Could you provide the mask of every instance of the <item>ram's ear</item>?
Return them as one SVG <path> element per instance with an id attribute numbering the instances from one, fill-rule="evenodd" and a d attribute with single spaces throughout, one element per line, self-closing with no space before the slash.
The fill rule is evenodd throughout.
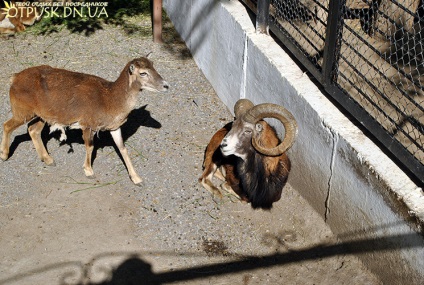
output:
<path id="1" fill-rule="evenodd" d="M 134 72 L 135 68 L 134 64 L 131 64 L 129 67 L 129 73 L 131 76 Z"/>
<path id="2" fill-rule="evenodd" d="M 257 122 L 255 128 L 257 133 L 259 133 L 263 131 L 263 127 L 262 124 L 258 123 Z"/>
<path id="3" fill-rule="evenodd" d="M 152 52 L 148 52 L 150 53 L 147 53 L 145 57 L 148 59 L 150 59 Z"/>

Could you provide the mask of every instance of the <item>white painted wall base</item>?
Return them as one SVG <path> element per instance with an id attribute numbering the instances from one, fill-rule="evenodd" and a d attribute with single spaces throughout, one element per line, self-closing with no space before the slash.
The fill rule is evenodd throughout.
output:
<path id="1" fill-rule="evenodd" d="M 196 62 L 225 104 L 231 109 L 239 98 L 248 98 L 255 103 L 270 102 L 283 105 L 292 112 L 299 124 L 299 138 L 289 153 L 294 166 L 288 181 L 323 217 L 343 242 L 356 241 L 348 252 L 358 254 L 369 268 L 379 275 L 384 284 L 424 284 L 424 239 L 416 230 L 420 231 L 424 220 L 424 192 L 418 187 L 330 102 L 272 38 L 255 32 L 254 25 L 245 8 L 237 1 L 181 0 L 163 0 L 164 8 L 193 55 Z"/>

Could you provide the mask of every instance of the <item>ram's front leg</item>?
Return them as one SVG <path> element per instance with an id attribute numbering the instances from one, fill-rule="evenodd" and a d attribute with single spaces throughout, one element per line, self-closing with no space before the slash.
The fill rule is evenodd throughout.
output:
<path id="1" fill-rule="evenodd" d="M 111 134 L 114 141 L 119 150 L 127 168 L 130 177 L 134 184 L 139 184 L 143 181 L 142 180 L 138 175 L 135 170 L 132 164 L 127 150 L 125 146 L 122 138 L 121 129 L 119 128 L 111 132 Z"/>
<path id="2" fill-rule="evenodd" d="M 227 192 L 231 195 L 244 202 L 249 202 L 248 198 L 241 187 L 239 178 L 236 175 L 236 170 L 234 165 L 232 164 L 227 164 L 223 167 L 223 172 L 224 170 L 225 174 L 226 181 L 221 185 L 221 189 Z"/>
<path id="3" fill-rule="evenodd" d="M 92 168 L 92 154 L 94 147 L 93 140 L 94 136 L 94 132 L 90 129 L 84 129 L 82 130 L 83 134 L 83 138 L 86 149 L 86 156 L 83 167 L 84 169 L 85 175 L 88 177 L 92 177 L 94 176 L 94 172 Z"/>
<path id="4" fill-rule="evenodd" d="M 199 179 L 199 182 L 202 184 L 204 188 L 210 192 L 213 196 L 217 198 L 222 199 L 222 194 L 218 188 L 213 184 L 212 179 L 215 173 L 217 172 L 218 168 L 216 164 L 211 161 L 209 161 L 202 175 Z"/>

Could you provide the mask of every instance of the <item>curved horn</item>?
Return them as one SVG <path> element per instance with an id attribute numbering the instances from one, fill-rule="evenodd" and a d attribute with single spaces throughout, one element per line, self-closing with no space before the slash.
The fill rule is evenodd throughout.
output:
<path id="1" fill-rule="evenodd" d="M 267 148 L 260 146 L 254 137 L 252 139 L 252 144 L 257 151 L 265 155 L 270 156 L 277 156 L 282 154 L 290 148 L 291 148 L 297 136 L 298 129 L 296 121 L 292 114 L 288 110 L 283 107 L 279 105 L 268 103 L 264 103 L 255 106 L 246 112 L 243 117 L 243 120 L 247 122 L 252 124 L 256 124 L 260 120 L 264 118 L 274 118 L 279 120 L 283 125 L 285 130 L 285 134 L 284 138 L 281 143 L 277 146 L 272 148 Z"/>
<path id="2" fill-rule="evenodd" d="M 234 107 L 234 113 L 236 118 L 238 118 L 244 115 L 247 111 L 248 110 L 255 106 L 254 105 L 250 100 L 246 99 L 239 99 L 236 103 Z"/>

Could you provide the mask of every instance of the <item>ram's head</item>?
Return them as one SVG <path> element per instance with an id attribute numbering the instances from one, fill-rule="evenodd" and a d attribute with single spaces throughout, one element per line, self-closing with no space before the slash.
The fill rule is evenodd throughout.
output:
<path id="1" fill-rule="evenodd" d="M 293 144 L 297 136 L 297 124 L 292 114 L 286 109 L 279 105 L 268 103 L 260 104 L 255 106 L 252 102 L 246 99 L 240 99 L 235 105 L 234 110 L 236 119 L 233 123 L 232 127 L 221 143 L 221 151 L 225 156 L 234 155 L 239 157 L 245 159 L 250 152 L 254 150 L 266 156 L 279 156 L 288 150 Z M 285 131 L 285 135 L 281 142 L 270 141 L 272 136 L 266 138 L 268 131 L 269 125 L 262 120 L 265 118 L 274 118 L 278 120 L 283 124 Z"/>

